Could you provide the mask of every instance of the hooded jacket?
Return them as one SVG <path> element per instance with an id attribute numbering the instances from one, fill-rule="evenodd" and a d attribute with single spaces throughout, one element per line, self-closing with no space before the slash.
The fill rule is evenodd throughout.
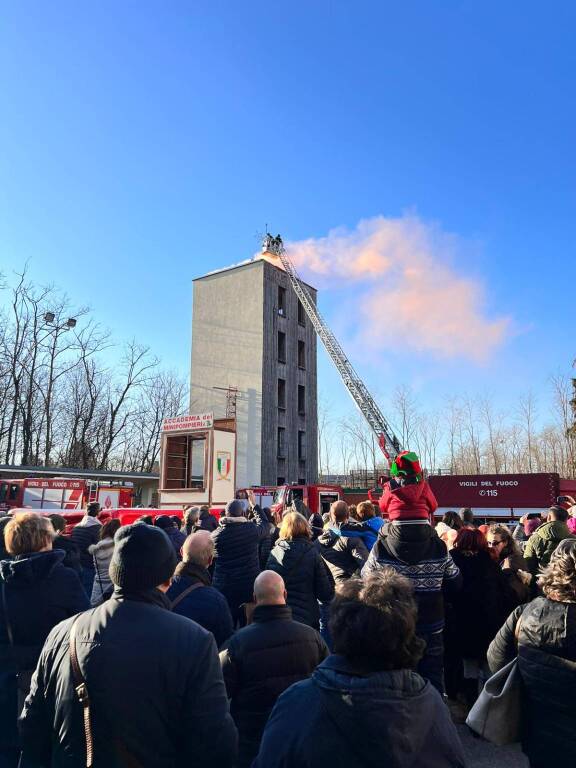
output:
<path id="1" fill-rule="evenodd" d="M 168 598 L 172 603 L 185 590 L 196 583 L 203 586 L 195 589 L 182 599 L 172 610 L 176 613 L 192 620 L 214 635 L 216 644 L 219 648 L 233 633 L 233 622 L 229 607 L 225 597 L 211 585 L 211 577 L 207 569 L 197 564 L 188 561 L 180 563 L 177 567 L 171 586 L 167 593 Z"/>
<path id="2" fill-rule="evenodd" d="M 524 557 L 530 571 L 534 574 L 548 565 L 552 554 L 560 542 L 567 538 L 575 538 L 570 532 L 566 523 L 556 520 L 541 524 L 537 529 L 530 537 L 526 545 L 524 552 Z"/>
<path id="3" fill-rule="evenodd" d="M 95 569 L 95 577 L 92 590 L 90 605 L 95 606 L 101 603 L 105 594 L 111 590 L 112 584 L 108 571 L 114 548 L 114 540 L 110 538 L 106 538 L 89 547 L 89 553 L 92 555 Z"/>
<path id="4" fill-rule="evenodd" d="M 334 596 L 334 581 L 316 545 L 304 537 L 291 540 L 280 539 L 273 548 L 267 563 L 267 568 L 276 572 L 284 579 L 287 595 L 287 603 L 291 608 L 294 619 L 315 628 L 319 627 L 320 615 L 318 601 L 330 602 Z"/>
<path id="5" fill-rule="evenodd" d="M 59 550 L 48 551 L 18 556 L 13 560 L 0 562 L 0 579 L 3 583 L 6 604 L 14 642 L 14 649 L 10 648 L 4 604 L 0 599 L 0 668 L 13 668 L 15 660 L 17 669 L 28 670 L 35 668 L 43 644 L 52 628 L 62 620 L 88 608 L 88 601 L 77 574 L 70 569 L 63 566 L 64 552 Z"/>
<path id="6" fill-rule="evenodd" d="M 488 662 L 492 673 L 496 672 L 516 656 L 516 645 L 515 636 L 517 624 L 521 617 L 521 623 L 518 638 L 518 665 L 523 685 L 523 725 L 522 748 L 534 765 L 567 766 L 576 764 L 576 741 L 574 737 L 574 713 L 573 692 L 576 685 L 576 604 L 557 602 L 544 597 L 538 597 L 528 604 L 518 607 L 508 618 L 490 645 L 488 652 Z"/>
<path id="7" fill-rule="evenodd" d="M 137 764 L 143 768 L 202 768 L 209 765 L 213 768 L 232 768 L 236 755 L 237 733 L 230 715 L 216 647 L 212 635 L 190 620 L 172 613 L 165 595 L 156 588 L 130 593 L 117 588 L 111 599 L 80 616 L 77 625 L 77 655 L 90 695 L 95 768 L 119 768 L 128 764 Z M 69 653 L 69 635 L 72 622 L 68 619 L 54 628 L 44 646 L 20 723 L 24 758 L 32 764 L 60 768 L 85 768 L 86 750 L 81 706 L 75 695 Z M 128 762 L 126 753 L 136 762 Z"/>
<path id="8" fill-rule="evenodd" d="M 324 531 L 316 541 L 321 555 L 329 569 L 336 584 L 343 582 L 362 569 L 368 557 L 368 551 L 361 538 L 347 534 L 343 529 L 333 527 Z"/>
<path id="9" fill-rule="evenodd" d="M 460 589 L 462 580 L 459 570 L 453 561 L 444 542 L 440 540 L 432 527 L 425 521 L 408 523 L 393 522 L 386 524 L 381 528 L 378 540 L 371 552 L 362 572 L 362 576 L 390 567 L 413 582 L 415 599 L 418 607 L 418 618 L 417 631 L 421 634 L 440 632 L 444 626 L 444 608 L 443 591 L 453 595 Z"/>
<path id="10" fill-rule="evenodd" d="M 460 768 L 465 765 L 462 747 L 448 710 L 437 691 L 417 674 L 408 670 L 367 673 L 360 671 L 342 656 L 332 655 L 322 662 L 310 679 L 293 685 L 279 699 L 266 725 L 259 754 L 252 768 L 316 768 L 323 765 L 332 768 L 383 768 Z"/>
<path id="11" fill-rule="evenodd" d="M 429 520 L 438 507 L 438 503 L 431 488 L 425 480 L 411 484 L 399 484 L 393 480 L 386 484 L 384 491 L 379 501 L 379 506 L 382 516 L 391 521 L 399 519 L 414 519 Z"/>
<path id="12" fill-rule="evenodd" d="M 231 702 L 231 712 L 239 731 L 240 738 L 238 768 L 250 766 L 258 751 L 263 730 L 278 696 L 294 683 L 309 677 L 320 662 L 328 656 L 328 648 L 316 630 L 292 619 L 292 612 L 287 605 L 257 605 L 254 611 L 253 623 L 237 632 L 228 642 L 220 655 L 227 692 Z"/>
<path id="13" fill-rule="evenodd" d="M 4 601 L 0 597 L 0 674 L 2 678 L 0 689 L 0 751 L 4 748 L 16 748 L 18 738 L 16 720 L 17 706 L 16 672 L 33 670 L 36 666 L 43 645 L 50 631 L 58 622 L 88 608 L 88 600 L 77 574 L 72 570 L 61 565 L 66 553 L 58 550 L 32 554 L 0 562 L 0 589 L 3 589 L 14 645 L 10 644 Z"/>

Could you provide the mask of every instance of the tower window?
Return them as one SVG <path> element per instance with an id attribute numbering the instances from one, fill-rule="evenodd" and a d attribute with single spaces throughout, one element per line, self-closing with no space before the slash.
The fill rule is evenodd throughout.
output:
<path id="1" fill-rule="evenodd" d="M 285 434 L 286 430 L 282 427 L 278 427 L 277 434 L 277 455 L 279 459 L 285 457 Z"/>
<path id="2" fill-rule="evenodd" d="M 278 286 L 278 314 L 282 316 L 286 316 L 286 290 L 283 286 Z"/>
<path id="3" fill-rule="evenodd" d="M 286 335 L 284 332 L 278 331 L 278 361 L 282 363 L 286 363 Z"/>
<path id="4" fill-rule="evenodd" d="M 298 342 L 298 367 L 304 370 L 306 366 L 305 363 L 305 342 L 300 340 Z"/>
<path id="5" fill-rule="evenodd" d="M 305 440 L 306 434 L 304 431 L 298 431 L 298 459 L 301 461 L 305 460 L 306 456 L 306 444 Z"/>
<path id="6" fill-rule="evenodd" d="M 301 416 L 305 414 L 305 386 L 301 385 L 298 385 L 298 412 Z"/>
<path id="7" fill-rule="evenodd" d="M 279 378 L 277 384 L 277 389 L 278 409 L 286 409 L 286 383 L 285 379 Z"/>

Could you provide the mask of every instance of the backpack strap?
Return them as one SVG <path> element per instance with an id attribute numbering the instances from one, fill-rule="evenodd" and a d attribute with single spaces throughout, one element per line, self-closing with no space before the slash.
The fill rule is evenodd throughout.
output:
<path id="1" fill-rule="evenodd" d="M 171 603 L 171 607 L 172 611 L 183 599 L 185 599 L 193 590 L 206 586 L 200 582 L 193 584 L 188 587 L 181 592 Z"/>
<path id="2" fill-rule="evenodd" d="M 78 614 L 72 623 L 69 635 L 69 652 L 75 691 L 78 700 L 82 707 L 86 748 L 86 768 L 92 768 L 93 764 L 93 739 L 91 721 L 90 700 L 86 682 L 81 670 L 77 654 L 76 640 L 77 638 L 77 620 L 81 614 Z"/>

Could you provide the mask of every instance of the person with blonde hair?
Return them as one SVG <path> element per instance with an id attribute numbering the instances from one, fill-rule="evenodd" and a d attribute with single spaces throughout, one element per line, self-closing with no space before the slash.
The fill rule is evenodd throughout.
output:
<path id="1" fill-rule="evenodd" d="M 558 765 L 576 765 L 576 741 L 574 737 L 575 719 L 573 705 L 573 692 L 576 685 L 576 539 L 568 538 L 561 541 L 551 555 L 549 564 L 538 579 L 543 594 L 530 602 L 514 609 L 488 648 L 488 664 L 493 674 L 517 656 L 519 673 L 523 683 L 522 702 L 522 749 L 529 759 L 532 768 L 545 768 Z"/>
<path id="2" fill-rule="evenodd" d="M 14 515 L 4 528 L 5 547 L 12 559 L 0 561 L 0 723 L 0 765 L 17 765 L 19 749 L 16 717 L 28 692 L 32 675 L 37 663 L 43 644 L 52 628 L 61 621 L 87 609 L 89 602 L 77 573 L 61 564 L 66 554 L 61 550 L 52 550 L 56 533 L 48 517 L 32 512 L 22 512 Z"/>
<path id="3" fill-rule="evenodd" d="M 283 577 L 287 592 L 287 604 L 291 608 L 294 619 L 317 629 L 320 624 L 320 610 L 318 602 L 327 603 L 331 601 L 334 595 L 334 581 L 317 548 L 311 541 L 312 537 L 311 527 L 305 517 L 297 512 L 288 512 L 283 518 L 279 533 L 279 537 L 268 558 L 267 569 L 274 571 Z"/>

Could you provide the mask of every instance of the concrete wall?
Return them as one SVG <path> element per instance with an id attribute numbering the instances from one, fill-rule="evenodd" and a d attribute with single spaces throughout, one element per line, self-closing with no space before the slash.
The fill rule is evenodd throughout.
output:
<path id="1" fill-rule="evenodd" d="M 304 478 L 308 483 L 317 481 L 317 373 L 316 369 L 317 347 L 317 336 L 307 316 L 303 326 L 298 321 L 298 299 L 285 272 L 265 262 L 264 281 L 264 329 L 262 420 L 262 483 L 275 485 L 281 476 L 288 482 L 295 482 Z M 286 442 L 285 458 L 278 458 L 277 443 L 278 427 L 285 427 Z M 278 330 L 286 334 L 286 364 L 278 361 Z M 278 409 L 278 377 L 286 380 L 286 409 Z M 306 438 L 306 458 L 304 464 L 298 461 L 298 431 L 304 431 Z M 298 412 L 298 385 L 304 385 L 306 394 L 305 413 L 302 417 Z M 283 316 L 278 313 L 278 286 L 285 288 L 286 310 Z M 304 341 L 306 359 L 304 371 L 298 367 L 298 340 Z M 314 299 L 317 291 L 310 289 Z"/>
<path id="2" fill-rule="evenodd" d="M 191 412 L 213 410 L 216 418 L 225 417 L 226 394 L 212 388 L 233 386 L 238 388 L 237 413 L 237 488 L 261 483 L 262 370 L 263 348 L 263 278 L 264 262 L 258 261 L 246 265 L 210 275 L 194 281 L 191 378 Z"/>
<path id="3" fill-rule="evenodd" d="M 293 483 L 304 477 L 309 484 L 317 481 L 317 336 L 308 318 L 302 326 L 298 321 L 298 300 L 284 271 L 262 260 L 194 280 L 190 412 L 214 411 L 216 419 L 225 416 L 226 393 L 212 388 L 233 386 L 238 388 L 237 413 L 237 488 L 261 484 L 275 485 L 280 476 Z M 286 428 L 286 454 L 284 459 L 278 459 L 277 438 L 279 425 Z M 279 329 L 286 334 L 286 364 L 278 361 L 277 338 Z M 277 390 L 279 376 L 286 381 L 286 410 L 278 409 Z M 298 430 L 306 433 L 306 457 L 304 465 L 298 461 Z M 286 316 L 278 315 L 278 285 L 286 289 Z M 305 386 L 306 400 L 304 417 L 298 413 L 298 384 Z M 304 341 L 306 356 L 305 369 L 298 368 L 298 340 Z M 315 301 L 317 291 L 311 289 Z"/>

